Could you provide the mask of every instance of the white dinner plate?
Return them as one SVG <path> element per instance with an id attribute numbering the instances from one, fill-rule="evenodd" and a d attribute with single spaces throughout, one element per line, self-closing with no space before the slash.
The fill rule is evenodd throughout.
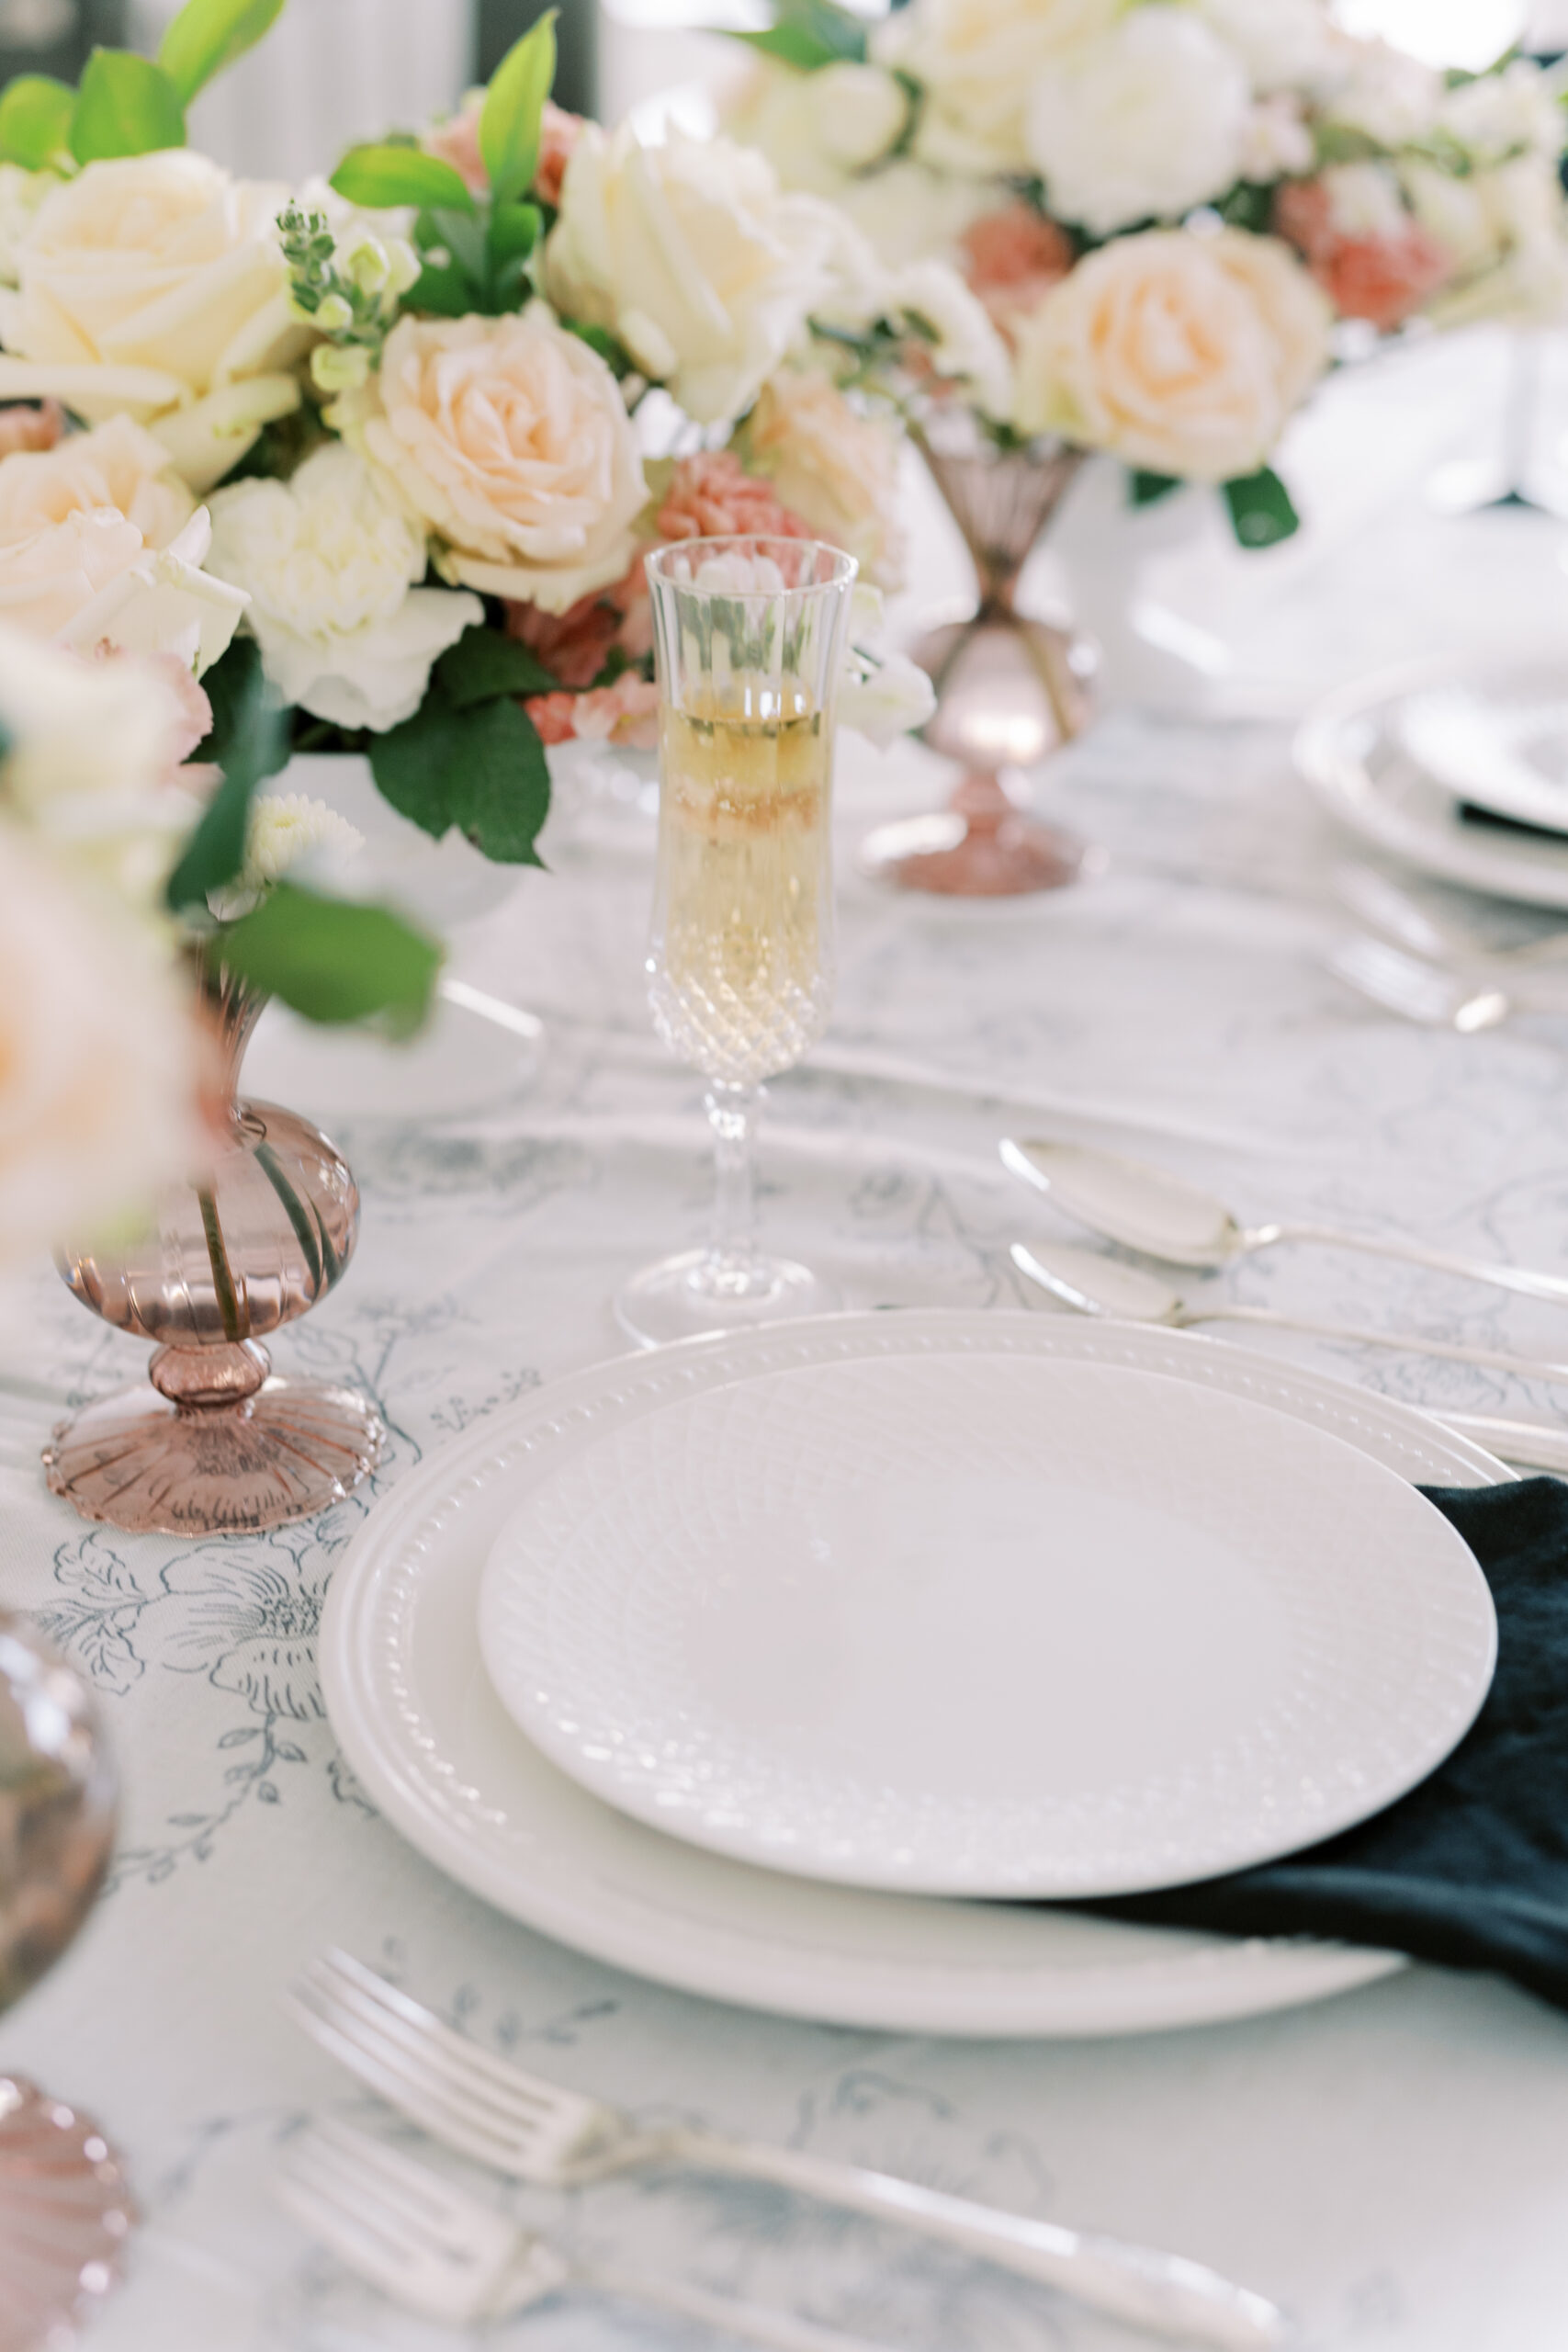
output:
<path id="1" fill-rule="evenodd" d="M 480 1587 L 479 1651 L 502 1704 L 544 1754 L 597 1796 L 674 1835 L 750 1862 L 859 1886 L 948 1896 L 1067 1899 L 1121 1895 L 1200 1882 L 1319 1843 L 1386 1806 L 1432 1772 L 1473 1722 L 1495 1669 L 1495 1620 L 1488 1587 L 1453 1526 L 1408 1484 L 1338 1438 L 1263 1406 L 1140 1369 L 974 1355 L 873 1358 L 752 1374 L 604 1432 L 534 1489 L 498 1540 Z"/>
<path id="2" fill-rule="evenodd" d="M 1529 905 L 1568 910 L 1568 836 L 1560 841 L 1487 828 L 1461 816 L 1464 799 L 1536 824 L 1568 823 L 1568 654 L 1556 646 L 1540 652 L 1424 663 L 1348 687 L 1322 702 L 1299 730 L 1294 747 L 1297 768 L 1330 813 L 1362 840 L 1410 866 L 1450 882 Z"/>
<path id="3" fill-rule="evenodd" d="M 330 1716 L 348 1759 L 388 1819 L 434 1864 L 512 1917 L 602 1961 L 705 1997 L 862 2029 L 982 2037 L 1114 2035 L 1202 2024 L 1283 2008 L 1361 1985 L 1402 1965 L 1394 1955 L 1302 1941 L 1239 1939 L 1143 1928 L 1047 1908 L 945 1902 L 818 1884 L 733 1861 L 667 1838 L 597 1801 L 549 1765 L 506 1716 L 479 1663 L 475 1611 L 479 1579 L 495 1537 L 533 1486 L 603 1430 L 758 1372 L 882 1357 L 968 1354 L 1131 1365 L 1258 1401 L 1337 1434 L 1408 1480 L 1468 1487 L 1512 1476 L 1487 1453 L 1400 1405 L 1205 1338 L 1021 1313 L 912 1311 L 840 1317 L 641 1354 L 572 1375 L 479 1424 L 404 1476 L 350 1545 L 334 1573 L 321 1632 L 320 1662 Z"/>

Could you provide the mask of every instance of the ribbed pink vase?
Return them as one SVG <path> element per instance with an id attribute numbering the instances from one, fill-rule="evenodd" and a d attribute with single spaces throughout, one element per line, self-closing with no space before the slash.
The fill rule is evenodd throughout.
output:
<path id="1" fill-rule="evenodd" d="M 904 888 L 962 896 L 1008 896 L 1063 887 L 1080 876 L 1090 854 L 1077 838 L 1027 818 L 1025 775 L 1082 731 L 1090 718 L 1095 657 L 1091 645 L 1070 630 L 1019 614 L 1015 601 L 1021 574 L 1084 462 L 1084 452 L 1055 443 L 1001 450 L 964 420 L 944 422 L 916 436 L 932 477 L 962 533 L 979 582 L 979 606 L 970 618 L 931 630 L 910 649 L 935 684 L 939 707 L 921 734 L 931 747 L 959 763 L 963 773 L 945 812 L 883 826 L 862 845 L 861 869 Z"/>
<path id="2" fill-rule="evenodd" d="M 237 1091 L 242 1057 L 265 1001 L 219 969 L 205 983 L 223 1059 L 223 1143 L 205 1178 L 164 1195 L 151 1227 L 123 1247 L 85 1246 L 61 1252 L 61 1272 L 76 1297 L 112 1328 L 155 1343 L 146 1385 L 92 1403 L 56 1429 L 43 1458 L 50 1486 L 85 1516 L 130 1531 L 197 1535 L 261 1530 L 314 1514 L 346 1495 L 373 1467 L 384 1444 L 384 1424 L 367 1399 L 343 1386 L 273 1375 L 264 1340 L 307 1312 L 341 1280 L 355 1247 L 360 1200 L 351 1171 L 335 1146 L 313 1125 L 276 1105 L 243 1099 Z"/>

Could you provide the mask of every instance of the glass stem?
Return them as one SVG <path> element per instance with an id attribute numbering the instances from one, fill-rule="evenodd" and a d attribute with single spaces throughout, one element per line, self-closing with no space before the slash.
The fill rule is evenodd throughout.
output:
<path id="1" fill-rule="evenodd" d="M 763 1096 L 762 1088 L 715 1082 L 704 1098 L 715 1137 L 716 1200 L 712 1255 L 721 1261 L 739 1267 L 749 1264 L 755 1255 L 755 1208 L 753 1162 L 753 1142 L 756 1121 Z"/>

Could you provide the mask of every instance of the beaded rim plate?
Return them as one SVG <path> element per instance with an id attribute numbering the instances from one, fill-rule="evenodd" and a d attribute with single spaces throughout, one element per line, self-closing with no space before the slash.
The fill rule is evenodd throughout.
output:
<path id="1" fill-rule="evenodd" d="M 480 1667 L 476 1620 L 478 1582 L 493 1540 L 534 1485 L 598 1435 L 671 1402 L 765 1372 L 883 1355 L 1047 1356 L 1158 1372 L 1270 1406 L 1334 1432 L 1408 1480 L 1473 1487 L 1512 1477 L 1495 1459 L 1405 1407 L 1210 1339 L 1138 1327 L 1059 1321 L 1045 1314 L 931 1310 L 838 1317 L 623 1359 L 570 1376 L 474 1429 L 411 1472 L 373 1512 L 337 1566 L 321 1629 L 320 1657 L 329 1713 L 349 1760 L 388 1818 L 436 1866 L 522 1923 L 611 1964 L 704 1996 L 865 2029 L 983 2037 L 1111 2035 L 1208 2023 L 1293 2006 L 1367 1984 L 1404 1964 L 1395 1955 L 1292 1940 L 1234 1939 L 1134 1928 L 1071 1914 L 866 1892 L 792 1879 L 677 1842 L 600 1803 L 551 1767 L 508 1719 Z"/>

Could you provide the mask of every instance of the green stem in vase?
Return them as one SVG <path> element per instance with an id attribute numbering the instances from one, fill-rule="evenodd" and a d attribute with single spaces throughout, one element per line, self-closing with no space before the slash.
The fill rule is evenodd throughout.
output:
<path id="1" fill-rule="evenodd" d="M 210 1189 L 197 1187 L 197 1196 L 210 1268 L 225 1340 L 233 1345 L 244 1339 L 238 1297 L 219 1217 L 215 1195 Z"/>

